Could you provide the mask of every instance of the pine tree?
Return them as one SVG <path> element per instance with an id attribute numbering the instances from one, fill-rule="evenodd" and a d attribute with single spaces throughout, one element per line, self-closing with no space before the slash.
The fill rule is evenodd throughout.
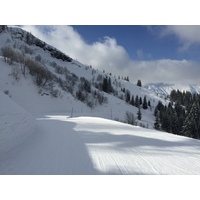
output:
<path id="1" fill-rule="evenodd" d="M 197 122 L 197 138 L 200 139 L 200 116 L 198 117 Z M 199 108 L 199 114 L 200 115 L 200 107 Z"/>
<path id="2" fill-rule="evenodd" d="M 156 107 L 157 107 L 158 111 L 160 111 L 164 109 L 164 106 L 161 101 L 159 101 Z"/>
<path id="3" fill-rule="evenodd" d="M 143 119 L 142 118 L 142 114 L 139 106 L 137 114 L 138 121 L 139 120 Z"/>
<path id="4" fill-rule="evenodd" d="M 124 94 L 125 92 L 125 88 L 121 88 L 121 90 Z"/>
<path id="5" fill-rule="evenodd" d="M 166 111 L 162 110 L 160 112 L 160 117 L 161 129 L 164 131 L 172 133 L 170 132 L 172 132 L 171 125 L 171 118 L 169 110 L 167 109 Z"/>
<path id="6" fill-rule="evenodd" d="M 102 90 L 107 93 L 108 91 L 108 81 L 107 77 L 104 77 L 103 81 Z"/>
<path id="7" fill-rule="evenodd" d="M 127 103 L 130 102 L 130 91 L 128 90 L 126 90 L 125 95 L 125 99 Z"/>
<path id="8" fill-rule="evenodd" d="M 108 83 L 108 93 L 112 93 L 113 91 L 111 80 L 111 78 L 109 76 Z"/>
<path id="9" fill-rule="evenodd" d="M 200 139 L 200 95 L 196 94 L 191 94 L 191 92 L 180 92 L 178 89 L 177 91 L 173 90 L 170 95 L 170 99 L 172 101 L 167 105 L 169 106 L 163 106 L 161 102 L 158 102 L 158 103 L 154 111 L 154 115 L 157 116 L 158 111 L 159 112 L 159 116 L 161 127 L 161 129 L 165 131 L 174 133 L 175 134 L 182 135 L 193 138 Z"/>
<path id="10" fill-rule="evenodd" d="M 154 112 L 154 113 L 155 118 L 158 113 L 158 107 L 156 105 Z"/>
<path id="11" fill-rule="evenodd" d="M 151 107 L 151 103 L 149 99 L 148 104 L 148 106 Z"/>
<path id="12" fill-rule="evenodd" d="M 193 138 L 198 138 L 198 130 L 197 119 L 198 121 L 197 116 L 198 116 L 196 104 L 194 102 L 190 111 L 183 124 L 181 133 L 185 136 Z"/>
<path id="13" fill-rule="evenodd" d="M 172 114 L 171 118 L 172 116 L 171 125 L 172 133 L 177 134 L 179 134 L 179 123 L 176 111 L 175 112 L 175 108 L 172 113 Z"/>
<path id="14" fill-rule="evenodd" d="M 140 96 L 139 100 L 139 104 L 142 105 L 142 98 Z"/>
<path id="15" fill-rule="evenodd" d="M 104 77 L 102 86 L 102 90 L 107 93 L 111 93 L 113 90 L 110 77 L 108 78 L 106 77 L 108 76 Z"/>
<path id="16" fill-rule="evenodd" d="M 143 109 L 147 109 L 148 108 L 146 96 L 144 96 L 143 103 Z"/>
<path id="17" fill-rule="evenodd" d="M 135 104 L 134 97 L 133 94 L 130 102 L 130 104 L 134 106 Z"/>
<path id="18" fill-rule="evenodd" d="M 137 82 L 137 86 L 142 87 L 142 83 L 141 80 L 138 80 Z"/>
<path id="19" fill-rule="evenodd" d="M 156 130 L 160 130 L 160 125 L 159 114 L 158 112 L 155 118 L 154 127 Z"/>
<path id="20" fill-rule="evenodd" d="M 139 98 L 137 94 L 136 96 L 135 101 L 135 106 L 138 107 L 140 106 L 139 102 Z"/>

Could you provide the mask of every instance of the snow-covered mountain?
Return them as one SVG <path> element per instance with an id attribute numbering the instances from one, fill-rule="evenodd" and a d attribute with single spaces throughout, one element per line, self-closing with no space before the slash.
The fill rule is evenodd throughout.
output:
<path id="1" fill-rule="evenodd" d="M 125 121 L 126 112 L 128 111 L 133 113 L 136 117 L 138 110 L 137 106 L 132 106 L 130 103 L 131 98 L 137 96 L 143 100 L 146 95 L 146 100 L 151 102 L 151 107 L 141 110 L 143 118 L 140 122 L 153 128 L 153 108 L 161 98 L 160 98 L 150 91 L 142 87 L 139 87 L 125 80 L 119 79 L 114 76 L 99 71 L 90 66 L 84 65 L 68 56 L 25 31 L 19 28 L 13 27 L 0 27 L 0 48 L 5 47 L 10 47 L 23 56 L 25 61 L 21 62 L 13 62 L 11 65 L 5 62 L 2 56 L 0 60 L 2 71 L 0 75 L 1 77 L 0 90 L 4 92 L 8 90 L 12 99 L 31 113 L 46 112 L 53 112 L 57 111 L 62 112 L 71 112 L 73 109 L 73 114 L 88 113 L 93 114 L 93 116 L 104 117 L 121 121 Z M 33 69 L 32 65 L 36 65 L 36 68 L 41 68 L 44 75 L 44 77 L 37 75 L 37 71 Z M 105 81 L 110 82 L 112 89 L 106 88 L 103 85 Z"/>
<path id="2" fill-rule="evenodd" d="M 171 91 L 174 90 L 178 90 L 182 92 L 184 91 L 188 91 L 192 93 L 196 93 L 200 94 L 200 85 L 194 84 L 189 85 L 187 84 L 174 84 L 158 83 L 149 83 L 151 84 L 146 84 L 144 87 L 151 91 L 159 96 L 164 97 L 168 97 L 166 96 L 170 95 Z"/>
<path id="3" fill-rule="evenodd" d="M 154 109 L 158 101 L 168 102 L 147 87 L 139 87 L 125 80 L 120 79 L 83 64 L 66 55 L 57 49 L 47 44 L 20 28 L 0 26 L 0 47 L 1 51 L 0 62 L 0 174 L 199 174 L 200 156 L 198 149 L 200 141 L 163 132 L 153 130 L 154 116 Z M 141 106 L 142 119 L 136 124 L 150 129 L 145 129 L 138 126 L 132 126 L 121 122 L 135 121 L 131 115 L 137 116 L 138 109 L 131 101 L 133 96 L 136 102 L 136 95 L 144 101 L 145 96 L 150 105 L 145 109 Z"/>

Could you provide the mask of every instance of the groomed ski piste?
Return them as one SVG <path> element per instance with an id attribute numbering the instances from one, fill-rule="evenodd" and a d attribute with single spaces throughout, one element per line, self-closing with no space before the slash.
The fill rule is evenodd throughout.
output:
<path id="1" fill-rule="evenodd" d="M 39 96 L 35 91 L 35 86 L 31 84 L 30 80 L 22 80 L 18 83 L 13 84 L 8 82 L 11 77 L 2 76 L 1 80 L 6 83 L 7 88 L 13 96 L 11 98 L 1 90 L 0 94 L 0 175 L 129 175 L 165 175 L 169 174 L 178 175 L 200 174 L 200 141 L 172 134 L 130 125 L 115 121 L 110 119 L 110 111 L 106 112 L 106 107 L 101 112 L 88 110 L 84 112 L 86 109 L 81 102 L 73 101 L 74 109 L 72 114 L 71 109 L 68 111 L 60 112 L 66 103 L 65 101 Z M 82 112 L 78 112 L 82 107 Z"/>
<path id="2" fill-rule="evenodd" d="M 199 151 L 200 141 L 167 133 L 142 128 L 102 118 L 85 116 L 75 117 L 71 117 L 70 114 L 51 114 L 36 116 L 34 121 L 23 109 L 19 107 L 6 96 L 1 93 L 1 104 L 12 105 L 5 111 L 1 105 L 1 132 L 5 133 L 3 141 L 1 133 L 1 147 L 0 162 L 0 175 L 10 175 L 84 175 L 147 175 L 188 174 L 200 174 L 200 155 Z M 12 115 L 12 120 L 10 120 L 10 115 Z M 18 143 L 14 142 L 18 138 Z"/>

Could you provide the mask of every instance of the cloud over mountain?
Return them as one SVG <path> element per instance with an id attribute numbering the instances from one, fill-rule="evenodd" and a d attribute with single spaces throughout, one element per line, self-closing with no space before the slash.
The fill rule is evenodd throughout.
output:
<path id="1" fill-rule="evenodd" d="M 138 79 L 142 79 L 143 82 L 152 82 L 193 83 L 199 83 L 200 65 L 197 63 L 187 60 L 173 60 L 169 59 L 149 60 L 145 60 L 135 61 L 130 58 L 126 49 L 118 44 L 116 39 L 106 36 L 100 41 L 93 42 L 92 44 L 87 43 L 81 35 L 71 26 L 23 26 L 22 28 L 30 32 L 34 35 L 62 51 L 74 59 L 76 59 L 83 63 L 105 71 L 117 76 L 120 75 L 129 76 L 130 80 L 134 82 Z M 200 38 L 197 32 L 200 32 L 200 28 L 194 26 L 194 29 L 191 30 L 184 26 L 168 26 L 161 30 L 160 29 L 158 34 L 165 36 L 169 34 L 175 34 L 181 42 L 182 48 L 186 48 L 196 42 L 200 42 Z"/>

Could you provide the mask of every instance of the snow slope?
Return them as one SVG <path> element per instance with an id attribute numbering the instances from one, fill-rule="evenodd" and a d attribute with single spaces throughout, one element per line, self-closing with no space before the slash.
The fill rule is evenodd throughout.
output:
<path id="1" fill-rule="evenodd" d="M 130 91 L 131 96 L 134 95 L 134 99 L 137 95 L 143 99 L 145 95 L 147 99 L 151 101 L 152 109 L 146 109 L 148 110 L 141 109 L 142 115 L 142 119 L 141 121 L 146 127 L 147 123 L 149 128 L 152 128 L 154 122 L 153 109 L 159 100 L 164 101 L 154 93 L 145 88 L 136 86 L 135 84 L 122 80 L 110 75 L 109 72 L 105 73 L 99 71 L 89 66 L 81 64 L 81 63 L 75 60 L 68 62 L 52 57 L 50 53 L 47 49 L 54 48 L 45 44 L 46 50 L 37 45 L 43 43 L 36 38 L 37 44 L 26 44 L 26 32 L 19 28 L 11 27 L 7 30 L 0 33 L 0 48 L 4 46 L 10 46 L 16 49 L 21 49 L 21 51 L 26 51 L 21 47 L 26 47 L 30 53 L 26 53 L 25 55 L 34 59 L 39 55 L 41 56 L 41 61 L 47 69 L 57 76 L 65 79 L 64 74 L 56 74 L 55 68 L 53 68 L 51 63 L 56 63 L 57 65 L 67 69 L 70 73 L 74 73 L 79 79 L 79 81 L 82 76 L 92 84 L 92 89 L 98 91 L 94 86 L 99 76 L 103 77 L 108 76 L 111 80 L 112 85 L 119 97 L 102 92 L 109 102 L 102 105 L 97 105 L 91 110 L 86 104 L 79 101 L 68 92 L 61 90 L 56 83 L 54 87 L 60 91 L 61 95 L 57 98 L 52 98 L 46 95 L 42 96 L 38 94 L 38 93 L 41 88 L 37 87 L 33 82 L 33 77 L 27 73 L 25 79 L 22 74 L 19 81 L 14 81 L 10 75 L 13 68 L 20 67 L 15 65 L 11 66 L 5 63 L 1 57 L 0 62 L 1 69 L 0 78 L 0 90 L 2 91 L 9 90 L 11 97 L 16 103 L 25 108 L 31 114 L 54 112 L 68 112 L 72 110 L 78 115 L 85 115 L 85 114 L 93 116 L 105 117 L 108 119 L 116 119 L 124 122 L 125 115 L 127 111 L 131 112 L 136 116 L 139 109 L 125 102 L 124 98 L 125 94 L 120 90 L 125 88 L 125 89 Z M 77 86 L 73 88 L 73 92 L 75 95 L 78 88 Z M 118 98 L 122 96 L 122 99 Z"/>
<path id="2" fill-rule="evenodd" d="M 21 107 L 11 100 L 7 95 L 0 91 L 0 154 L 8 151 L 16 147 L 24 142 L 35 130 L 35 122 L 32 116 L 28 113 Z"/>
<path id="3" fill-rule="evenodd" d="M 70 118 L 66 115 L 46 115 L 37 117 L 37 132 L 25 143 L 16 149 L 0 156 L 0 174 L 74 174 L 155 174 L 200 174 L 200 156 L 199 149 L 200 141 L 170 134 L 136 127 L 113 121 L 101 118 L 85 117 L 80 117 Z"/>
<path id="4" fill-rule="evenodd" d="M 172 90 L 178 90 L 182 92 L 184 91 L 188 91 L 192 93 L 198 93 L 199 95 L 200 91 L 200 85 L 196 85 L 192 84 L 194 85 L 180 84 L 174 84 L 158 83 L 153 83 L 151 84 L 146 84 L 144 87 L 148 89 L 149 91 L 153 92 L 158 95 L 165 97 L 170 94 Z"/>
<path id="5" fill-rule="evenodd" d="M 111 119 L 123 121 L 127 110 L 136 116 L 138 109 L 119 98 L 109 94 L 104 93 L 108 100 L 108 102 L 101 105 L 97 105 L 92 109 L 84 103 L 79 101 L 69 93 L 65 91 L 61 91 L 61 95 L 57 98 L 39 93 L 39 89 L 34 83 L 31 75 L 27 73 L 25 77 L 21 74 L 19 81 L 15 80 L 12 76 L 13 69 L 19 67 L 16 63 L 9 65 L 0 58 L 0 174 L 200 174 L 199 141 L 171 134 L 131 126 L 110 120 Z M 29 56 L 34 57 L 41 54 L 42 61 L 49 70 L 55 74 L 55 69 L 49 64 L 54 61 L 60 66 L 64 67 L 79 77 L 84 77 L 90 82 L 97 79 L 99 75 L 105 76 L 104 72 L 100 72 L 82 64 L 77 61 L 67 62 L 53 58 L 50 53 L 34 45 L 27 46 L 33 52 Z M 142 88 L 123 80 L 119 80 L 112 76 L 105 74 L 110 77 L 113 85 L 119 94 L 122 94 L 121 89 L 125 88 L 129 90 L 132 95 L 142 97 L 147 96 L 147 100 L 151 100 L 152 109 L 142 110 L 142 123 L 148 124 L 149 128 L 153 128 L 154 117 L 153 116 L 153 108 L 159 100 L 166 102 L 155 93 L 146 88 Z M 21 40 L 17 37 L 23 35 L 23 31 L 16 31 L 17 35 L 11 35 L 7 32 L 0 33 L 0 47 L 7 45 L 19 47 L 25 44 L 24 40 Z M 4 92 L 8 93 L 10 97 L 6 96 Z M 58 115 L 55 113 L 65 113 Z"/>

